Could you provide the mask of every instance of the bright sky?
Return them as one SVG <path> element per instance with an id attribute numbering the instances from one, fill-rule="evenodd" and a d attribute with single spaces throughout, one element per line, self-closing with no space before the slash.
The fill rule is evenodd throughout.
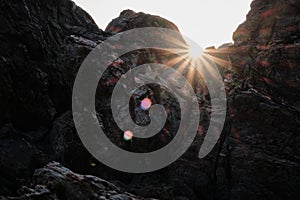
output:
<path id="1" fill-rule="evenodd" d="M 225 43 L 232 42 L 232 34 L 241 23 L 245 21 L 246 15 L 250 9 L 251 0 L 186 0 L 182 1 L 168 0 L 73 0 L 78 5 L 88 12 L 94 19 L 100 28 L 104 30 L 110 21 L 120 15 L 120 12 L 126 9 L 131 9 L 137 12 L 141 11 L 149 14 L 158 15 L 171 21 L 178 26 L 182 34 L 188 37 L 199 44 L 203 48 L 213 45 L 217 47 Z"/>

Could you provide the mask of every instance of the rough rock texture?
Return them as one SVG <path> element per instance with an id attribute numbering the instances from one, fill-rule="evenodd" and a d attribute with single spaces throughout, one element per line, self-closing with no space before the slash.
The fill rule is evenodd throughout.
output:
<path id="1" fill-rule="evenodd" d="M 231 135 L 233 139 L 232 143 L 234 148 L 231 153 L 232 177 L 232 187 L 231 194 L 232 199 L 294 199 L 299 198 L 300 194 L 298 190 L 300 181 L 300 162 L 299 129 L 300 125 L 299 86 L 299 74 L 300 55 L 299 34 L 300 28 L 299 1 L 279 0 L 271 1 L 254 0 L 251 5 L 251 10 L 247 16 L 247 20 L 239 26 L 233 35 L 234 44 L 222 47 L 216 50 L 212 49 L 208 50 L 220 66 L 231 70 L 229 80 L 231 89 L 229 101 L 232 124 Z"/>
<path id="2" fill-rule="evenodd" d="M 0 119 L 0 125 L 8 122 L 12 122 L 20 127 L 31 128 L 35 128 L 41 125 L 48 125 L 52 123 L 55 118 L 70 108 L 70 98 L 73 80 L 80 63 L 97 41 L 102 39 L 102 33 L 88 14 L 69 0 L 54 0 L 50 1 L 42 0 L 37 1 L 31 0 L 24 1 L 20 0 L 6 1 L 1 0 L 1 18 L 0 22 L 1 26 L 0 36 L 1 40 L 0 60 L 1 70 L 0 76 L 1 76 L 0 96 L 1 100 L 0 110 L 1 114 Z M 22 10 L 26 8 L 28 9 L 28 13 Z"/>
<path id="3" fill-rule="evenodd" d="M 276 97 L 282 102 L 295 107 L 299 110 L 299 94 L 300 82 L 299 78 L 300 48 L 300 18 L 299 13 L 300 5 L 298 0 L 291 0 L 283 1 L 279 0 L 273 1 L 261 1 L 257 0 L 252 3 L 252 8 L 248 15 L 245 23 L 241 24 L 235 32 L 233 36 L 236 46 L 232 49 L 233 53 L 232 60 L 236 67 L 239 73 L 250 79 L 251 83 L 260 88 L 265 90 L 264 92 L 271 94 Z"/>
<path id="4" fill-rule="evenodd" d="M 33 185 L 34 189 L 24 187 L 19 190 L 20 197 L 12 198 L 7 199 L 24 200 L 35 200 L 39 199 L 44 200 L 55 200 L 59 199 L 70 200 L 80 200 L 84 199 L 95 200 L 135 200 L 139 199 L 142 200 L 146 198 L 137 197 L 110 183 L 104 180 L 94 176 L 77 174 L 55 162 L 51 162 L 43 168 L 35 170 L 33 177 Z"/>
<path id="5" fill-rule="evenodd" d="M 155 16 L 147 14 L 141 12 L 137 13 L 131 10 L 124 10 L 120 15 L 119 17 L 113 20 L 109 24 L 104 31 L 116 33 L 136 28 L 151 27 L 155 27 L 166 28 L 174 30 L 179 31 L 176 25 L 169 21 L 158 16 Z"/>
<path id="6" fill-rule="evenodd" d="M 118 32 L 141 27 L 162 27 L 179 31 L 173 23 L 159 17 L 127 10 L 109 24 L 105 32 L 98 29 L 91 17 L 69 0 L 16 0 L 8 1 L 0 0 L 0 24 L 4 27 L 0 31 L 1 46 L 0 51 L 0 82 L 0 195 L 9 196 L 19 196 L 1 199 L 102 199 L 132 199 L 154 198 L 161 199 L 237 199 L 298 199 L 300 183 L 299 130 L 300 125 L 299 100 L 299 15 L 299 0 L 255 0 L 245 23 L 240 26 L 234 34 L 234 44 L 227 44 L 218 49 L 211 48 L 207 50 L 213 57 L 220 68 L 225 80 L 229 99 L 229 110 L 228 119 L 221 140 L 214 150 L 204 159 L 196 159 L 210 116 L 210 100 L 202 81 L 196 75 L 193 87 L 198 91 L 201 114 L 199 134 L 190 148 L 180 159 L 169 166 L 156 172 L 136 175 L 118 172 L 107 167 L 96 161 L 85 149 L 78 138 L 73 122 L 71 109 L 71 95 L 74 78 L 81 63 L 92 48 L 109 36 Z M 149 62 L 156 63 L 166 63 L 174 57 L 157 50 L 143 50 L 129 53 L 119 58 L 110 66 L 99 83 L 96 107 L 100 114 L 99 121 L 104 126 L 107 136 L 117 145 L 125 149 L 139 152 L 152 150 L 168 143 L 176 132 L 180 118 L 177 101 L 166 89 L 151 85 L 140 88 L 133 97 L 131 102 L 132 118 L 139 124 L 146 125 L 149 121 L 147 113 L 139 110 L 137 106 L 144 97 L 150 97 L 154 103 L 161 103 L 169 109 L 170 113 L 165 127 L 158 136 L 147 141 L 124 142 L 122 133 L 111 119 L 110 104 L 110 93 L 121 75 L 138 65 Z M 36 170 L 53 160 L 59 161 L 76 174 L 54 162 L 41 169 Z M 105 179 L 109 182 L 93 176 L 79 175 L 75 173 L 91 174 Z"/>
<path id="7" fill-rule="evenodd" d="M 73 81 L 81 62 L 95 45 L 105 37 L 88 14 L 69 0 L 53 0 L 49 1 L 43 0 L 14 0 L 10 1 L 0 0 L 0 22 L 1 26 L 0 35 L 1 42 L 0 55 L 0 97 L 1 101 L 0 108 L 0 145 L 1 149 L 0 164 L 0 193 L 7 193 L 16 189 L 21 185 L 28 181 L 35 168 L 40 167 L 53 159 L 50 146 L 50 133 L 52 125 L 55 119 L 71 108 L 71 98 Z"/>

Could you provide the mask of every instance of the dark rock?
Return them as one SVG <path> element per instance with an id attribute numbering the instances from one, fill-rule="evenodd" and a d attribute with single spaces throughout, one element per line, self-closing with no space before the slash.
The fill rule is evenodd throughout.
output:
<path id="1" fill-rule="evenodd" d="M 0 156 L 0 193 L 5 194 L 18 189 L 21 185 L 29 183 L 31 175 L 35 169 L 44 165 L 51 160 L 46 153 L 47 146 L 44 139 L 48 132 L 44 129 L 40 129 L 36 131 L 31 131 L 25 132 L 21 131 L 14 127 L 10 124 L 7 124 L 0 129 L 0 147 L 1 151 Z"/>
<path id="2" fill-rule="evenodd" d="M 1 68 L 0 75 L 1 79 L 0 94 L 1 101 L 0 110 L 1 114 L 0 119 L 0 124 L 7 122 L 12 122 L 20 127 L 29 128 L 35 128 L 41 125 L 50 125 L 55 118 L 70 108 L 70 99 L 72 88 L 72 84 L 78 68 L 81 62 L 89 52 L 93 46 L 92 44 L 103 39 L 102 31 L 96 25 L 90 16 L 84 11 L 69 0 L 39 1 L 29 0 L 23 1 L 1 1 L 0 24 L 5 28 L 1 30 L 0 35 L 1 42 L 0 55 L 0 62 Z M 30 18 L 24 17 L 20 11 L 19 7 L 26 5 L 30 13 Z M 73 37 L 73 40 L 67 39 Z"/>
<path id="3" fill-rule="evenodd" d="M 300 20 L 299 11 L 300 7 L 299 2 L 293 0 L 283 1 L 285 0 L 269 1 L 254 0 L 251 6 L 252 8 L 247 16 L 247 20 L 237 28 L 233 36 L 235 42 L 235 46 L 231 48 L 232 53 L 231 60 L 238 73 L 248 77 L 252 84 L 267 93 L 280 98 L 284 102 L 297 107 L 300 107 L 299 99 L 300 89 L 299 74 L 299 70 L 298 66 L 300 62 L 300 49 L 299 42 Z M 251 69 L 244 71 L 247 68 Z"/>
<path id="4" fill-rule="evenodd" d="M 116 186 L 100 178 L 88 175 L 82 175 L 74 173 L 68 169 L 55 162 L 52 162 L 45 166 L 44 168 L 38 169 L 34 172 L 34 189 L 24 187 L 19 190 L 21 197 L 12 198 L 10 197 L 6 199 L 13 200 L 11 199 L 22 200 L 55 200 L 57 199 L 74 200 L 90 199 L 91 200 L 95 199 L 112 200 L 124 200 L 128 199 L 133 200 L 141 200 L 145 199 L 131 194 Z"/>
<path id="5" fill-rule="evenodd" d="M 0 1 L 0 23 L 2 27 L 0 34 L 1 43 L 0 54 L 0 97 L 1 101 L 0 108 L 0 146 L 1 150 L 0 157 L 0 193 L 5 194 L 13 192 L 23 184 L 28 183 L 32 174 L 35 169 L 44 165 L 54 158 L 50 146 L 50 131 L 53 121 L 71 108 L 71 97 L 74 78 L 81 63 L 94 46 L 106 37 L 104 32 L 100 30 L 89 15 L 71 1 L 63 0 L 43 1 L 26 0 Z"/>
<path id="6" fill-rule="evenodd" d="M 85 149 L 78 137 L 74 125 L 71 110 L 71 98 L 73 82 L 79 67 L 86 55 L 99 43 L 109 36 L 127 30 L 144 27 L 162 27 L 178 31 L 177 27 L 171 22 L 159 17 L 127 10 L 109 24 L 105 33 L 99 29 L 89 15 L 69 0 L 0 1 L 1 46 L 0 51 L 0 97 L 1 101 L 0 108 L 0 193 L 6 196 L 19 196 L 1 199 L 137 199 L 149 198 L 170 199 L 292 199 L 299 199 L 300 176 L 299 143 L 300 112 L 299 94 L 299 0 L 255 0 L 245 22 L 237 30 L 233 36 L 235 43 L 223 45 L 217 49 L 211 48 L 206 49 L 215 60 L 225 80 L 228 93 L 228 118 L 220 140 L 213 151 L 204 159 L 197 159 L 198 151 L 208 126 L 211 112 L 208 92 L 200 75 L 196 75 L 191 82 L 198 96 L 201 110 L 201 120 L 199 124 L 199 133 L 191 147 L 178 161 L 160 171 L 144 174 L 130 174 L 118 172 L 107 167 L 95 160 Z M 152 151 L 162 147 L 170 141 L 176 132 L 180 121 L 180 110 L 177 101 L 166 88 L 150 85 L 142 87 L 133 95 L 130 106 L 132 118 L 141 125 L 149 123 L 148 113 L 139 109 L 139 102 L 147 96 L 155 103 L 162 103 L 170 113 L 165 128 L 155 137 L 145 141 L 137 140 L 130 142 L 124 142 L 122 133 L 113 121 L 110 106 L 110 95 L 114 86 L 122 74 L 139 65 L 146 63 L 166 63 L 175 57 L 158 50 L 139 50 L 122 56 L 113 62 L 99 82 L 98 92 L 96 96 L 96 108 L 99 113 L 99 122 L 103 127 L 108 137 L 117 145 L 127 150 L 138 152 Z M 72 171 L 54 162 L 41 169 L 35 171 L 34 178 L 30 178 L 35 169 L 44 165 L 51 160 L 60 161 Z M 108 181 L 93 176 L 81 175 L 75 173 L 93 174 Z"/>
<path id="7" fill-rule="evenodd" d="M 46 186 L 40 185 L 36 185 L 34 189 L 29 188 L 24 186 L 22 188 L 18 190 L 19 197 L 9 197 L 5 198 L 3 197 L 2 196 L 3 200 L 58 200 L 57 196 L 49 190 L 48 190 Z"/>
<path id="8" fill-rule="evenodd" d="M 232 179 L 231 192 L 231 199 L 293 199 L 298 198 L 300 194 L 297 190 L 299 186 L 300 174 L 299 145 L 294 141 L 298 141 L 300 123 L 299 116 L 299 82 L 298 78 L 299 74 L 299 45 L 297 45 L 299 38 L 299 1 L 270 1 L 254 0 L 251 5 L 251 10 L 247 16 L 247 20 L 239 26 L 233 36 L 235 43 L 224 49 L 211 50 L 211 55 L 222 60 L 217 60 L 220 67 L 234 71 L 233 81 L 230 87 L 234 88 L 229 94 L 229 109 L 232 123 L 231 136 L 231 144 L 233 148 L 231 154 Z"/>
<path id="9" fill-rule="evenodd" d="M 173 23 L 161 17 L 143 13 L 141 12 L 137 13 L 131 10 L 125 10 L 121 12 L 119 17 L 113 20 L 109 24 L 104 31 L 116 33 L 120 32 L 124 32 L 124 31 L 136 28 L 151 27 L 156 27 L 165 28 L 177 31 L 179 32 L 177 26 Z"/>

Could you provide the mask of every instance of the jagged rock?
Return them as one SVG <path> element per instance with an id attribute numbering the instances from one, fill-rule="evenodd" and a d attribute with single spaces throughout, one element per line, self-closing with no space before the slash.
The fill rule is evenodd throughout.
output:
<path id="1" fill-rule="evenodd" d="M 299 40 L 299 13 L 298 11 L 300 7 L 298 0 L 274 0 L 276 1 L 268 0 L 264 1 L 260 0 L 254 0 L 251 5 L 251 11 L 248 13 L 246 21 L 238 27 L 238 29 L 234 32 L 233 37 L 236 45 L 251 43 L 254 44 L 266 45 L 272 42 L 272 43 L 277 42 L 287 44 L 293 44 L 294 42 Z"/>
<path id="2" fill-rule="evenodd" d="M 285 105 L 278 104 L 259 92 L 250 90 L 236 93 L 234 99 L 231 112 L 232 116 L 232 136 L 234 149 L 231 154 L 232 158 L 232 199 L 264 199 L 293 199 L 299 196 L 298 188 L 300 179 L 299 150 L 299 146 L 295 141 L 299 141 L 299 126 L 300 120 L 298 111 L 289 108 Z M 291 179 L 286 179 L 286 177 L 294 177 Z"/>
<path id="3" fill-rule="evenodd" d="M 72 83 L 81 62 L 93 47 L 95 42 L 103 40 L 103 33 L 97 26 L 89 15 L 71 1 L 67 0 L 57 0 L 49 1 L 41 0 L 37 1 L 33 0 L 23 0 L 17 1 L 1 1 L 0 6 L 1 11 L 0 16 L 0 23 L 3 28 L 0 32 L 1 45 L 0 52 L 0 63 L 1 67 L 0 75 L 1 79 L 0 90 L 0 97 L 1 101 L 0 110 L 1 114 L 0 119 L 0 124 L 8 122 L 12 122 L 20 127 L 31 128 L 35 128 L 41 125 L 50 125 L 56 116 L 60 115 L 70 108 L 70 99 L 72 88 Z M 31 17 L 24 16 L 22 11 L 26 7 Z M 73 41 L 75 37 L 81 39 Z"/>
<path id="4" fill-rule="evenodd" d="M 52 129 L 50 133 L 50 144 L 53 151 L 53 159 L 64 163 L 69 166 L 75 166 L 80 169 L 81 168 L 85 168 L 90 163 L 83 163 L 89 157 L 79 138 L 74 125 L 72 114 L 72 112 L 68 111 L 54 121 Z"/>
<path id="5" fill-rule="evenodd" d="M 141 200 L 145 199 L 131 194 L 125 191 L 121 188 L 114 185 L 104 180 L 94 176 L 77 174 L 55 162 L 51 162 L 43 168 L 39 169 L 35 171 L 33 176 L 35 188 L 33 189 L 27 188 L 25 187 L 20 189 L 19 192 L 22 196 L 14 198 L 10 197 L 6 199 L 13 200 L 11 199 L 20 200 L 39 200 L 37 199 L 50 200 L 62 199 L 67 200 L 80 200 L 84 199 L 97 200 L 101 199 L 102 200 Z"/>
<path id="6" fill-rule="evenodd" d="M 299 99 L 300 90 L 299 92 L 300 84 L 299 78 L 300 48 L 299 44 L 300 38 L 300 21 L 299 10 L 300 8 L 299 1 L 293 0 L 283 0 L 269 1 L 255 0 L 251 5 L 252 9 L 247 16 L 247 20 L 237 28 L 233 36 L 235 42 L 235 46 L 231 48 L 232 55 L 231 58 L 233 64 L 238 73 L 249 79 L 251 83 L 261 90 L 276 97 L 281 101 L 299 108 L 300 104 Z"/>
<path id="7" fill-rule="evenodd" d="M 36 185 L 34 189 L 23 186 L 20 190 L 19 188 L 18 194 L 21 196 L 17 197 L 0 197 L 1 200 L 59 200 L 56 195 L 57 194 L 53 193 L 44 186 L 42 185 Z"/>
<path id="8" fill-rule="evenodd" d="M 119 17 L 113 20 L 109 24 L 104 31 L 116 33 L 136 28 L 149 27 L 156 27 L 165 28 L 177 31 L 179 32 L 177 26 L 173 23 L 161 17 L 143 13 L 141 12 L 137 13 L 131 10 L 125 10 L 121 12 Z"/>
<path id="9" fill-rule="evenodd" d="M 109 36 L 118 32 L 141 27 L 163 27 L 178 31 L 177 27 L 172 23 L 159 17 L 127 10 L 109 24 L 105 32 L 98 29 L 91 17 L 69 0 L 25 0 L 0 1 L 0 24 L 4 27 L 0 31 L 1 46 L 0 51 L 0 100 L 0 127 L 0 193 L 6 196 L 18 196 L 7 199 L 93 199 L 105 194 L 103 199 L 114 199 L 139 198 L 124 191 L 147 198 L 172 199 L 228 199 L 230 195 L 232 199 L 297 199 L 300 195 L 298 190 L 300 181 L 299 152 L 299 72 L 297 67 L 299 63 L 299 27 L 298 0 L 254 1 L 245 23 L 238 28 L 234 35 L 234 45 L 226 44 L 217 49 L 213 48 L 206 49 L 214 57 L 226 80 L 226 88 L 229 94 L 229 110 L 228 117 L 231 121 L 226 126 L 220 142 L 212 152 L 204 159 L 197 158 L 200 145 L 204 135 L 198 135 L 190 149 L 177 161 L 160 171 L 144 174 L 128 174 L 115 171 L 94 160 L 83 147 L 75 131 L 71 110 L 71 95 L 74 78 L 81 63 L 87 54 L 100 42 Z M 148 124 L 147 114 L 136 108 L 143 98 L 149 96 L 156 103 L 160 103 L 174 110 L 168 117 L 166 126 L 158 137 L 145 142 L 137 141 L 127 142 L 122 139 L 123 135 L 111 118 L 110 93 L 121 75 L 138 65 L 149 62 L 156 63 L 164 63 L 173 58 L 161 51 L 151 51 L 147 50 L 129 53 L 114 61 L 99 82 L 96 107 L 100 114 L 100 122 L 105 128 L 107 136 L 117 145 L 128 150 L 142 152 L 168 144 L 180 121 L 180 114 L 176 100 L 165 89 L 154 86 L 141 87 L 133 97 L 132 116 L 139 124 Z M 201 102 L 201 120 L 198 133 L 204 134 L 210 119 L 210 113 L 208 92 L 198 86 L 202 84 L 199 77 L 195 75 L 195 90 L 201 91 L 198 95 Z M 51 160 L 58 160 L 75 172 L 95 175 L 117 183 L 120 187 L 96 177 L 76 174 L 56 163 L 51 163 L 45 167 L 36 171 L 32 182 L 30 177 L 35 170 Z M 21 188 L 18 195 L 15 190 L 22 185 L 28 185 Z"/>
<path id="10" fill-rule="evenodd" d="M 211 51 L 212 56 L 219 58 L 218 63 L 224 68 L 232 70 L 234 77 L 231 87 L 236 88 L 229 94 L 229 109 L 232 122 L 231 135 L 232 139 L 231 143 L 233 147 L 231 154 L 232 175 L 231 199 L 294 199 L 300 196 L 298 190 L 300 177 L 299 154 L 299 145 L 295 141 L 299 141 L 299 125 L 300 121 L 299 102 L 299 64 L 300 48 L 297 44 L 299 40 L 299 1 L 286 1 L 281 0 L 271 1 L 254 0 L 251 5 L 251 10 L 247 16 L 247 20 L 239 26 L 233 36 L 234 44 L 227 47 Z"/>
<path id="11" fill-rule="evenodd" d="M 0 0 L 0 22 L 1 26 L 0 35 L 1 42 L 0 55 L 0 97 L 1 101 L 0 108 L 0 146 L 1 150 L 0 157 L 0 193 L 2 194 L 14 192 L 21 185 L 30 181 L 30 177 L 35 169 L 44 165 L 54 158 L 51 152 L 49 134 L 53 121 L 59 116 L 71 108 L 71 97 L 73 82 L 78 69 L 82 61 L 95 45 L 106 37 L 104 32 L 100 30 L 88 14 L 69 0 L 53 0 L 49 1 L 41 0 L 17 0 L 7 1 Z"/>

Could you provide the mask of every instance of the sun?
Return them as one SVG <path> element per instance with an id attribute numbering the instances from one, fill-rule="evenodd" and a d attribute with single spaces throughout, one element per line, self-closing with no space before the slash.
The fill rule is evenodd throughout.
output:
<path id="1" fill-rule="evenodd" d="M 193 44 L 189 44 L 188 51 L 189 56 L 193 59 L 199 59 L 203 54 L 204 50 L 200 47 L 197 45 Z"/>

